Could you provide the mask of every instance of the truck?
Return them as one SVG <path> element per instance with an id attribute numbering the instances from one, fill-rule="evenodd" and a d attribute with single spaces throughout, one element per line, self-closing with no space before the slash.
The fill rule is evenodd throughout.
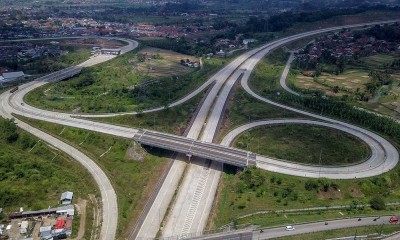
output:
<path id="1" fill-rule="evenodd" d="M 16 87 L 15 87 L 9 91 L 11 92 L 9 93 L 13 93 L 17 91 L 18 90 L 18 86 Z"/>

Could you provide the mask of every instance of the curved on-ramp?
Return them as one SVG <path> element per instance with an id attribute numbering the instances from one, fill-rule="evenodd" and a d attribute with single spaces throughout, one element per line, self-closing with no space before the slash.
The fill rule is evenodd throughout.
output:
<path id="1" fill-rule="evenodd" d="M 371 148 L 371 155 L 368 160 L 361 163 L 347 166 L 337 167 L 324 167 L 312 165 L 304 165 L 262 156 L 257 156 L 257 166 L 265 170 L 298 176 L 317 178 L 324 177 L 334 179 L 348 179 L 368 177 L 377 175 L 390 170 L 397 165 L 398 155 L 396 156 L 397 150 L 389 143 L 386 140 L 378 138 L 374 134 L 370 135 L 370 132 L 363 132 L 339 124 L 319 121 L 300 119 L 279 119 L 275 120 L 269 120 L 259 121 L 240 126 L 227 134 L 220 144 L 228 146 L 234 141 L 234 139 L 244 132 L 254 128 L 263 126 L 297 124 L 313 125 L 331 128 L 348 133 L 364 141 Z"/>

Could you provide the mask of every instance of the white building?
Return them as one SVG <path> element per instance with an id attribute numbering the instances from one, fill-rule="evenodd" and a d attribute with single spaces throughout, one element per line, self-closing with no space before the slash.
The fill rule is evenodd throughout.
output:
<path id="1" fill-rule="evenodd" d="M 20 78 L 25 76 L 24 72 L 20 71 L 18 72 L 9 72 L 3 73 L 2 77 L 5 78 L 1 81 L 6 82 L 11 82 L 19 79 Z"/>
<path id="2" fill-rule="evenodd" d="M 71 204 L 72 202 L 73 196 L 73 192 L 66 192 L 62 193 L 60 200 L 61 204 L 65 205 L 67 204 Z"/>

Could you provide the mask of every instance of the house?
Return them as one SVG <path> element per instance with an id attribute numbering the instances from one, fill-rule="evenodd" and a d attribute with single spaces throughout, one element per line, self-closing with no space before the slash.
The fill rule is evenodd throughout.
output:
<path id="1" fill-rule="evenodd" d="M 56 220 L 56 224 L 54 225 L 54 229 L 63 229 L 65 224 L 65 220 L 61 219 L 57 219 L 59 220 Z"/>
<path id="2" fill-rule="evenodd" d="M 40 232 L 40 237 L 43 238 L 47 239 L 49 237 L 53 234 L 51 234 L 52 227 L 50 226 L 43 226 L 45 227 L 40 227 L 39 234 Z"/>
<path id="3" fill-rule="evenodd" d="M 9 82 L 17 80 L 22 77 L 25 76 L 24 72 L 20 71 L 18 72 L 9 72 L 3 73 L 2 77 L 4 78 L 4 82 Z"/>
<path id="4" fill-rule="evenodd" d="M 73 192 L 66 192 L 62 193 L 60 200 L 61 204 L 65 205 L 67 204 L 71 204 L 72 202 L 73 196 Z"/>
<path id="5" fill-rule="evenodd" d="M 221 49 L 220 51 L 215 54 L 220 57 L 225 57 L 226 55 L 226 53 Z"/>
<path id="6" fill-rule="evenodd" d="M 243 42 L 244 45 L 246 45 L 250 43 L 253 43 L 257 41 L 256 39 L 244 39 Z"/>
<path id="7" fill-rule="evenodd" d="M 20 233 L 23 234 L 27 233 L 27 230 L 29 225 L 28 221 L 22 221 L 21 225 L 20 226 Z"/>

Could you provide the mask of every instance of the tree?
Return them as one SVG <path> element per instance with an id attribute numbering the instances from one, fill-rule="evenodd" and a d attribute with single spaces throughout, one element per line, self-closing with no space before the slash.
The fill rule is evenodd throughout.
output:
<path id="1" fill-rule="evenodd" d="M 369 203 L 370 203 L 371 208 L 377 210 L 384 210 L 386 207 L 385 203 L 383 198 L 379 196 L 376 196 L 371 199 Z"/>
<path id="2" fill-rule="evenodd" d="M 1 120 L 0 124 L 1 134 L 1 138 L 5 140 L 9 143 L 12 143 L 18 140 L 19 136 L 19 134 L 17 131 L 17 127 L 14 121 L 14 119 L 4 119 L 6 120 Z"/>

